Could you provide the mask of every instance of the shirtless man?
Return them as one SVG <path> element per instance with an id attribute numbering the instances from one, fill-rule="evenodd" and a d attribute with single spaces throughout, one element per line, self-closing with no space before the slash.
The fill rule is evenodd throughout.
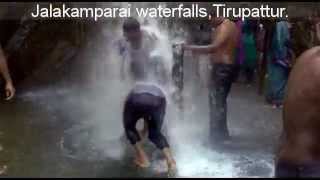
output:
<path id="1" fill-rule="evenodd" d="M 15 89 L 13 85 L 6 60 L 6 58 L 0 45 L 0 72 L 3 77 L 5 81 L 5 90 L 6 100 L 9 100 L 13 98 L 15 94 Z"/>
<path id="2" fill-rule="evenodd" d="M 215 29 L 212 35 L 212 43 L 206 46 L 184 45 L 183 44 L 184 50 L 190 50 L 195 53 L 200 53 L 211 54 L 211 61 L 213 64 L 213 68 L 211 76 L 209 100 L 210 112 L 210 130 L 211 138 L 215 141 L 223 141 L 229 139 L 229 134 L 227 126 L 226 116 L 227 110 L 227 104 L 226 100 L 231 88 L 232 82 L 233 82 L 236 70 L 235 67 L 235 51 L 236 51 L 239 33 L 237 28 L 234 22 L 228 19 L 221 17 L 217 17 L 213 12 L 211 20 L 212 25 Z"/>
<path id="3" fill-rule="evenodd" d="M 286 96 L 284 101 L 283 114 L 283 127 L 282 140 L 276 158 L 275 177 L 320 177 L 320 97 L 320 46 L 317 46 L 306 51 L 298 58 L 295 65 L 292 70 L 289 78 Z"/>

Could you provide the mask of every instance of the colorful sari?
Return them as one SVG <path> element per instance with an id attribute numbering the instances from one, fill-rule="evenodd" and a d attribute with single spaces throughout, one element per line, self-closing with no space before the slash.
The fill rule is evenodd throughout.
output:
<path id="1" fill-rule="evenodd" d="M 288 25 L 286 21 L 281 21 L 276 24 L 274 33 L 272 39 L 272 45 L 269 51 L 268 56 L 268 72 L 267 101 L 275 105 L 281 105 L 284 97 L 287 82 L 289 74 L 290 66 L 290 60 L 291 60 L 289 51 L 289 47 L 290 37 Z"/>
<path id="2" fill-rule="evenodd" d="M 257 50 L 255 38 L 254 30 L 251 25 L 250 27 L 250 23 L 249 21 L 245 21 L 245 23 L 243 27 L 243 39 L 242 39 L 244 50 L 244 57 L 243 68 L 248 75 L 246 76 L 252 76 L 247 78 L 253 79 L 254 73 L 257 63 Z"/>

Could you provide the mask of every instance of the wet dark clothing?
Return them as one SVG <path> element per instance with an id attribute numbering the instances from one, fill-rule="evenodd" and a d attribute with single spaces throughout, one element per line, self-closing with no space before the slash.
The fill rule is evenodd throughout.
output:
<path id="1" fill-rule="evenodd" d="M 294 165 L 290 163 L 284 162 L 278 162 L 275 169 L 275 177 L 278 178 L 317 178 L 315 177 L 320 178 L 320 163 L 317 163 L 305 165 Z"/>
<path id="2" fill-rule="evenodd" d="M 136 124 L 139 119 L 142 118 L 147 121 L 149 134 L 149 139 L 155 144 L 157 148 L 161 149 L 169 147 L 168 143 L 161 131 L 162 126 L 165 114 L 166 104 L 166 100 L 164 95 L 162 91 L 158 87 L 151 85 L 146 85 L 137 85 L 130 93 L 126 100 L 124 108 L 124 122 L 123 120 L 126 135 L 129 140 L 131 144 L 136 144 L 141 139 L 136 128 Z"/>
<path id="3" fill-rule="evenodd" d="M 148 93 L 155 96 L 165 98 L 165 96 L 162 90 L 158 87 L 152 84 L 148 84 L 140 82 L 141 83 L 136 83 L 135 87 L 131 90 L 131 93 L 137 94 Z"/>
<path id="4" fill-rule="evenodd" d="M 209 95 L 210 117 L 210 130 L 211 138 L 218 140 L 229 137 L 227 125 L 227 97 L 231 89 L 232 84 L 235 79 L 236 73 L 236 66 L 227 64 L 214 64 L 212 73 L 210 89 Z"/>
<path id="5" fill-rule="evenodd" d="M 288 23 L 284 21 L 281 21 L 276 23 L 276 24 L 271 42 L 271 47 L 268 53 L 268 68 L 267 66 L 268 74 L 268 85 L 266 93 L 266 97 L 267 101 L 275 105 L 282 105 L 284 97 L 288 79 L 289 75 L 290 67 L 291 60 L 292 60 L 290 52 L 291 47 L 290 46 L 290 34 L 289 30 Z"/>

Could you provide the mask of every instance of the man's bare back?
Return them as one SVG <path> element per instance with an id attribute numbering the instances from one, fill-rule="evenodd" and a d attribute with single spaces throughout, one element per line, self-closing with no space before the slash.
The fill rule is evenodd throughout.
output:
<path id="1" fill-rule="evenodd" d="M 225 40 L 217 50 L 213 53 L 211 57 L 213 62 L 215 63 L 232 64 L 234 63 L 236 46 L 237 46 L 238 36 L 238 31 L 236 26 L 235 23 L 228 19 L 224 19 L 224 21 L 217 27 L 215 31 L 212 32 L 212 43 L 217 40 L 217 38 L 221 37 L 225 37 Z"/>
<path id="2" fill-rule="evenodd" d="M 320 172 L 320 91 L 320 46 L 308 50 L 299 57 L 289 77 L 287 93 L 284 101 L 283 118 L 283 135 L 282 140 L 277 157 L 277 164 L 284 163 L 299 166 L 313 166 L 312 172 L 314 177 L 319 175 L 314 175 L 314 172 Z M 314 164 L 317 164 L 317 170 L 315 170 Z M 280 170 L 282 168 L 278 165 Z M 282 172 L 279 170 L 278 174 Z"/>

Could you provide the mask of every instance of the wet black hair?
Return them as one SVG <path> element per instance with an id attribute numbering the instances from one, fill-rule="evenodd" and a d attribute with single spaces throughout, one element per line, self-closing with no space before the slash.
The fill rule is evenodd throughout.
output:
<path id="1" fill-rule="evenodd" d="M 128 31 L 136 30 L 140 30 L 140 24 L 138 20 L 132 17 L 130 17 L 126 19 L 123 24 L 123 30 L 127 32 Z"/>

